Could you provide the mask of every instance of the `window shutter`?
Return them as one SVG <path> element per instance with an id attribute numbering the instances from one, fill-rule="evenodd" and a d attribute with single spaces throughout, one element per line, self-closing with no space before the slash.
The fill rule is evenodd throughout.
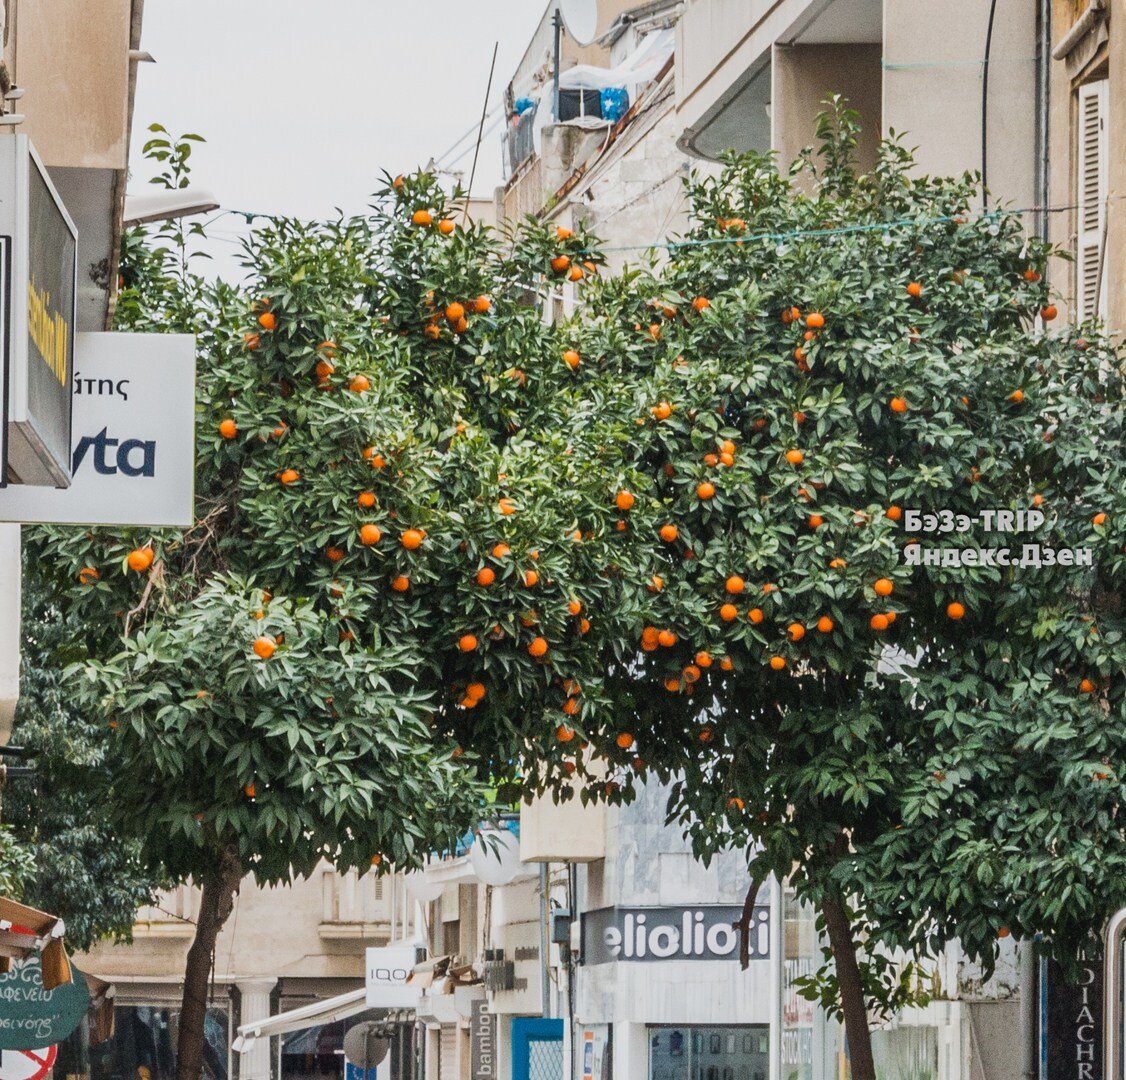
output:
<path id="1" fill-rule="evenodd" d="M 1108 270 L 1104 265 L 1100 274 L 1107 196 L 1107 145 L 1109 129 L 1107 114 L 1108 83 L 1105 79 L 1084 84 L 1079 88 L 1078 171 L 1077 286 L 1076 292 L 1077 310 L 1081 320 L 1105 313 Z"/>
<path id="2" fill-rule="evenodd" d="M 458 1043 L 458 1028 L 454 1025 L 443 1025 L 440 1032 L 440 1057 L 439 1080 L 458 1080 L 458 1061 L 457 1057 Z"/>

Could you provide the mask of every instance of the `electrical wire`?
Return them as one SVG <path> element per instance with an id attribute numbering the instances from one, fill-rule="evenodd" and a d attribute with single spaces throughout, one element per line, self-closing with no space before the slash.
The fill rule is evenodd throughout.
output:
<path id="1" fill-rule="evenodd" d="M 989 12 L 983 59 L 982 76 L 981 123 L 981 173 L 983 208 L 988 205 L 987 169 L 988 135 L 988 87 L 992 42 L 997 0 L 991 0 Z"/>

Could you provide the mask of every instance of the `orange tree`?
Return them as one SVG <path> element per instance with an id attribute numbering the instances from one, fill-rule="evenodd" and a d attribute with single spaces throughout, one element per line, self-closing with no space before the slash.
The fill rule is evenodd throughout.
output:
<path id="1" fill-rule="evenodd" d="M 836 961 L 809 989 L 843 1011 L 857 1077 L 873 1076 L 864 1003 L 892 1008 L 904 1000 L 880 945 L 924 956 L 955 935 L 987 962 L 1001 932 L 1039 933 L 1063 957 L 1091 933 L 1126 881 L 1116 811 L 1121 792 L 1122 385 L 1117 357 L 1099 337 L 1041 331 L 1035 317 L 1053 315 L 1041 273 L 1048 254 L 1012 214 L 974 214 L 972 181 L 910 180 L 907 155 L 888 143 L 870 176 L 852 168 L 853 117 L 825 121 L 820 164 L 806 156 L 812 195 L 795 194 L 767 159 L 735 158 L 720 176 L 691 186 L 695 225 L 660 266 L 605 277 L 593 238 L 529 222 L 504 238 L 464 222 L 429 176 L 391 180 L 366 219 L 314 224 L 275 220 L 250 237 L 246 290 L 208 285 L 150 253 L 122 307 L 129 327 L 194 329 L 200 336 L 198 524 L 154 535 L 117 530 L 47 532 L 59 603 L 88 627 L 87 701 L 106 709 L 123 821 L 144 820 L 151 860 L 211 882 L 214 913 L 198 930 L 185 999 L 194 991 L 242 868 L 270 881 L 309 870 L 316 858 L 407 865 L 469 817 L 479 783 L 588 799 L 627 800 L 649 774 L 671 783 L 670 811 L 704 857 L 732 845 L 746 851 L 753 885 L 773 870 L 820 910 Z M 1044 523 L 1027 536 L 984 531 L 993 510 L 1041 510 Z M 548 294 L 572 283 L 584 301 L 572 319 L 544 320 Z M 937 546 L 1014 549 L 958 566 Z M 180 1075 L 196 1079 L 192 1023 L 183 1024 Z M 1079 555 L 1040 555 L 1019 566 L 1025 542 Z"/>

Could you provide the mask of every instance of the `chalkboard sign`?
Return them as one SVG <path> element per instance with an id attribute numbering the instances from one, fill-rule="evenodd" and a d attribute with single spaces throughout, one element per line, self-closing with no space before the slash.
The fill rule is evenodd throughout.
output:
<path id="1" fill-rule="evenodd" d="M 1045 968 L 1045 984 L 1043 1002 L 1043 1044 L 1045 1080 L 1103 1080 L 1106 1027 L 1103 1000 L 1103 958 L 1099 957 L 1084 961 L 1078 981 L 1069 981 L 1057 963 L 1049 962 Z"/>
<path id="2" fill-rule="evenodd" d="M 73 981 L 59 986 L 53 990 L 46 990 L 42 984 L 40 959 L 36 956 L 14 966 L 10 972 L 0 976 L 0 1050 L 35 1050 L 61 1041 L 77 1027 L 90 1004 L 90 996 L 85 977 L 72 966 Z"/>

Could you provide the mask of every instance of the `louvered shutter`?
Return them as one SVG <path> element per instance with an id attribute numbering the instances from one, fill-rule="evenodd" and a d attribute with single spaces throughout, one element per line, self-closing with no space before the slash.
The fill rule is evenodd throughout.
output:
<path id="1" fill-rule="evenodd" d="M 439 1080 L 458 1080 L 458 1028 L 454 1025 L 443 1025 L 440 1032 L 440 1057 Z"/>
<path id="2" fill-rule="evenodd" d="M 1078 163 L 1077 296 L 1077 310 L 1081 320 L 1105 313 L 1107 268 L 1104 264 L 1100 273 L 1105 222 L 1107 187 L 1107 145 L 1109 130 L 1107 114 L 1108 83 L 1105 79 L 1084 84 L 1079 88 Z"/>

